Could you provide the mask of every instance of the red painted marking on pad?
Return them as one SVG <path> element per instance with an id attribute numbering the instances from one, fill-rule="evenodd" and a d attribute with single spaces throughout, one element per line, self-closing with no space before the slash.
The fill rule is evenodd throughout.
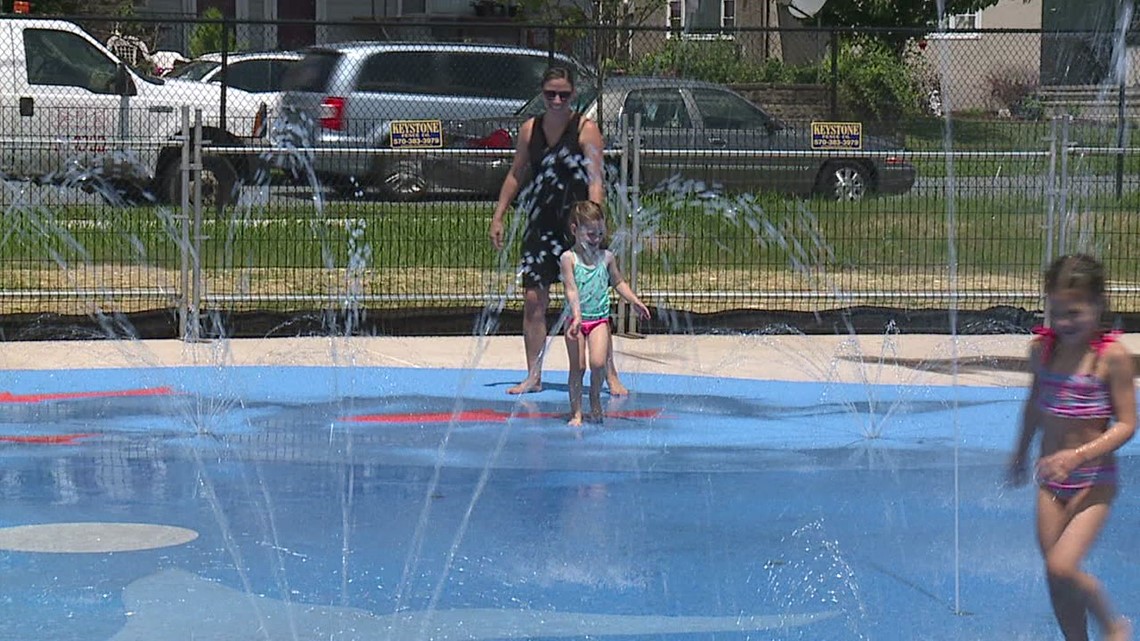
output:
<path id="1" fill-rule="evenodd" d="M 379 423 L 400 424 L 466 422 L 505 422 L 512 418 L 523 419 L 548 418 L 565 418 L 568 412 L 542 412 L 522 411 L 515 413 L 506 412 L 489 409 L 477 409 L 457 412 L 377 414 L 342 417 L 338 421 L 357 423 Z M 664 412 L 663 408 L 649 408 L 647 409 L 619 410 L 605 413 L 607 418 L 656 418 Z"/>
<path id="2" fill-rule="evenodd" d="M 0 435 L 0 442 L 27 444 L 66 445 L 74 444 L 77 439 L 86 438 L 97 436 L 97 434 L 91 433 L 79 433 L 77 434 L 47 435 Z"/>
<path id="3" fill-rule="evenodd" d="M 21 404 L 65 400 L 77 400 L 97 398 L 130 397 L 159 396 L 170 395 L 174 393 L 172 388 L 165 386 L 161 387 L 121 390 L 32 394 L 13 394 L 9 392 L 0 392 L 0 403 Z"/>

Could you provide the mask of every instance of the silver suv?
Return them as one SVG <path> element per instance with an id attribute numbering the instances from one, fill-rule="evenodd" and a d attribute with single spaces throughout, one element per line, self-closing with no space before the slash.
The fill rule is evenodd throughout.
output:
<path id="1" fill-rule="evenodd" d="M 355 42 L 318 46 L 305 50 L 303 59 L 292 66 L 285 79 L 283 106 L 284 122 L 279 124 L 299 146 L 316 148 L 311 161 L 319 179 L 343 195 L 358 196 L 374 185 L 390 196 L 405 200 L 420 197 L 428 190 L 420 166 L 420 154 L 395 155 L 373 152 L 393 147 L 392 121 L 445 121 L 512 114 L 536 94 L 544 72 L 550 65 L 564 65 L 581 74 L 583 67 L 568 57 L 542 50 L 489 44 L 449 43 Z M 433 139 L 435 126 L 429 122 L 420 141 Z"/>

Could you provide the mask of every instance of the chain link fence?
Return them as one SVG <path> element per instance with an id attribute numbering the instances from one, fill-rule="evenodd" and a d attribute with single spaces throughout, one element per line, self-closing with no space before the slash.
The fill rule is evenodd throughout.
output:
<path id="1" fill-rule="evenodd" d="M 606 138 L 613 246 L 632 285 L 659 313 L 639 328 L 619 310 L 625 331 L 834 329 L 862 310 L 892 316 L 904 330 L 943 329 L 951 307 L 995 330 L 1022 328 L 1040 309 L 1040 272 L 1053 256 L 1087 250 L 1106 260 L 1116 312 L 1140 312 L 1136 211 L 1140 174 L 1133 129 L 1136 103 L 1131 77 L 1067 77 L 1054 65 L 1057 51 L 1085 51 L 1104 34 L 1048 34 L 1039 32 L 885 33 L 876 41 L 849 31 L 740 29 L 714 38 L 650 28 L 596 29 L 507 24 L 233 22 L 170 18 L 129 23 L 82 21 L 88 36 L 37 22 L 22 41 L 27 81 L 2 111 L 3 218 L 0 222 L 0 326 L 10 338 L 74 334 L 269 335 L 309 332 L 454 333 L 516 329 L 521 300 L 517 245 L 495 253 L 487 239 L 488 224 L 522 119 L 543 109 L 537 96 L 542 73 L 553 62 L 578 69 L 577 107 L 598 121 Z M 277 55 L 288 37 L 323 43 L 366 41 L 323 48 L 307 57 Z M 169 59 L 159 50 L 194 59 L 163 81 L 143 75 Z M 906 83 L 878 85 L 902 69 Z M 523 211 L 510 215 L 517 239 Z"/>

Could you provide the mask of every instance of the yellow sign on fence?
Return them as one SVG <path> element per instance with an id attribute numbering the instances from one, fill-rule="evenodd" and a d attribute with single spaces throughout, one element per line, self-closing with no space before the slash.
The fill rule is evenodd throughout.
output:
<path id="1" fill-rule="evenodd" d="M 392 121 L 390 131 L 390 144 L 392 148 L 439 148 L 443 147 L 442 125 L 440 120 L 401 120 L 399 121 Z"/>
<path id="2" fill-rule="evenodd" d="M 833 150 L 837 149 L 858 150 L 862 148 L 862 122 L 811 122 L 811 149 L 816 150 Z"/>

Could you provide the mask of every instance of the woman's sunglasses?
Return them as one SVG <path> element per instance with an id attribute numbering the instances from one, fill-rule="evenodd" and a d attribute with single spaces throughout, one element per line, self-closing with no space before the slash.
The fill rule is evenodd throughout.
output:
<path id="1" fill-rule="evenodd" d="M 572 95 L 572 91 L 562 91 L 544 90 L 543 94 L 546 100 L 553 100 L 557 97 L 564 101 L 568 101 Z"/>

